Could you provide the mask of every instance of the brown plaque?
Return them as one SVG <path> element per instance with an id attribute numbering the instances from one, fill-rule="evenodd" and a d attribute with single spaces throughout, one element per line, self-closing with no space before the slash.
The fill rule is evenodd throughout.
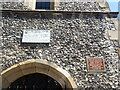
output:
<path id="1" fill-rule="evenodd" d="M 105 67 L 104 60 L 103 58 L 93 57 L 95 58 L 87 58 L 87 61 L 88 71 L 98 72 L 101 71 L 99 72 L 104 71 L 105 71 Z"/>

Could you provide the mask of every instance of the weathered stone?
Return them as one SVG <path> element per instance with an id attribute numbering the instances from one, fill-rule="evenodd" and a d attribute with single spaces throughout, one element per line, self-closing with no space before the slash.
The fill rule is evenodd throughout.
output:
<path id="1" fill-rule="evenodd" d="M 65 14 L 60 15 L 44 14 L 15 14 L 11 13 L 10 15 L 8 14 L 3 14 L 2 16 L 3 26 L 4 26 L 2 30 L 3 31 L 2 38 L 2 45 L 1 43 L 3 57 L 1 57 L 2 59 L 2 68 L 3 70 L 15 64 L 28 59 L 45 59 L 56 64 L 61 67 L 68 71 L 74 78 L 74 79 L 78 86 L 85 87 L 92 87 L 92 85 L 96 85 L 94 86 L 97 87 L 96 82 L 100 87 L 107 88 L 112 87 L 117 88 L 118 78 L 118 68 L 117 66 L 119 65 L 118 60 L 118 55 L 115 49 L 118 45 L 118 41 L 110 41 L 107 35 L 107 30 L 113 30 L 115 29 L 114 25 L 111 24 L 111 20 L 109 21 L 104 18 L 99 18 L 98 16 L 92 15 L 84 15 L 80 14 L 76 16 L 73 14 L 69 15 Z M 26 45 L 22 45 L 21 43 L 22 33 L 23 29 L 38 29 L 42 30 L 47 29 L 51 30 L 51 41 L 49 45 L 43 44 L 36 44 L 35 46 L 30 44 Z M 86 2 L 88 3 L 82 2 L 66 2 L 68 3 L 61 2 L 60 5 L 57 10 L 67 10 L 94 11 L 104 11 L 99 6 L 97 2 L 91 3 L 93 2 Z M 90 74 L 89 75 L 87 71 L 86 58 L 87 56 L 91 57 L 91 56 L 95 57 L 97 56 L 102 57 L 100 56 L 104 57 L 105 61 L 106 69 L 106 73 Z M 24 7 L 21 7 L 21 4 L 17 3 L 6 3 L 5 5 L 5 2 L 1 4 L 3 4 L 3 8 L 8 9 L 22 9 L 26 10 L 28 8 Z M 51 15 L 51 18 L 47 17 Z"/>

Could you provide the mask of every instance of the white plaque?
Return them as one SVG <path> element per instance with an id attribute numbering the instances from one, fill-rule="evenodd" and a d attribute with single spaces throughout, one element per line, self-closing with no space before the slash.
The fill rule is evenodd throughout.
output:
<path id="1" fill-rule="evenodd" d="M 24 30 L 23 33 L 22 43 L 50 43 L 50 30 L 36 30 L 30 29 L 28 30 Z"/>

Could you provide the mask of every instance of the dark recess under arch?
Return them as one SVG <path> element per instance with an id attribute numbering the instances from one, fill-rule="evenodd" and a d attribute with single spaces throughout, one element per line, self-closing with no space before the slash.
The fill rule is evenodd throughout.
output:
<path id="1" fill-rule="evenodd" d="M 33 74 L 26 75 L 22 77 L 21 77 L 13 82 L 14 83 L 11 83 L 7 90 L 62 90 L 62 87 L 61 86 L 57 81 L 50 77 L 44 74 L 37 73 L 33 73 Z"/>

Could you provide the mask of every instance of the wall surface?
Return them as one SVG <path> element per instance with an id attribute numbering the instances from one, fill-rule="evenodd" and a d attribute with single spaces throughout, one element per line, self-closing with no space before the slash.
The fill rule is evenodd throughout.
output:
<path id="1" fill-rule="evenodd" d="M 79 88 L 81 89 L 90 87 L 91 88 L 102 88 L 100 89 L 117 88 L 118 86 L 118 77 L 119 79 L 118 70 L 118 64 L 119 66 L 118 59 L 118 52 L 116 51 L 116 47 L 118 47 L 118 41 L 114 41 L 109 39 L 108 34 L 108 30 L 112 30 L 115 29 L 114 24 L 112 20 L 108 20 L 103 16 L 99 15 L 95 15 L 71 14 L 62 14 L 58 15 L 54 14 L 36 14 L 14 13 L 3 13 L 2 16 L 3 27 L 2 30 L 3 34 L 1 35 L 2 39 L 2 58 L 1 56 L 2 62 L 2 70 L 5 70 L 13 65 L 26 60 L 29 59 L 44 59 L 50 62 L 54 63 L 68 72 L 73 78 Z M 24 44 L 21 42 L 24 28 L 25 29 L 46 30 L 50 30 L 51 32 L 51 40 L 49 44 Z M 62 2 L 57 9 L 58 10 L 71 10 L 92 11 L 101 11 L 103 10 L 99 5 L 97 2 L 92 3 L 76 3 L 78 2 L 72 3 L 73 2 L 66 3 Z M 106 72 L 96 73 L 89 73 L 87 69 L 86 58 L 87 57 L 103 57 L 105 61 Z M 8 8 L 6 9 L 14 8 L 9 6 L 13 4 L 11 3 L 3 3 L 3 9 Z M 19 4 L 17 3 L 12 6 L 16 5 L 15 9 L 22 9 L 26 10 L 28 8 L 19 6 L 18 8 Z"/>

